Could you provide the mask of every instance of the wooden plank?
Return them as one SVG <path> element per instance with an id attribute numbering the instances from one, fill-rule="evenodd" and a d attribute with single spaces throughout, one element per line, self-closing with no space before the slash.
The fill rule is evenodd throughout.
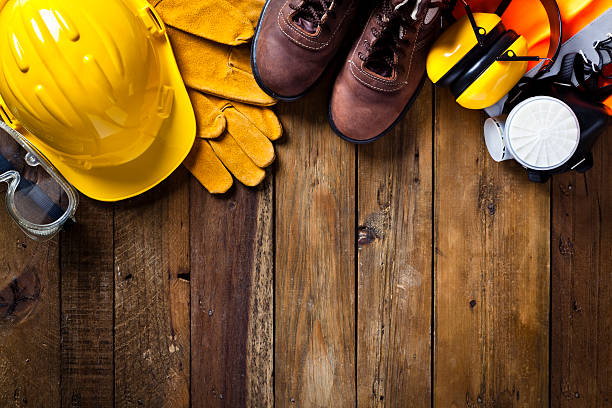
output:
<path id="1" fill-rule="evenodd" d="M 191 184 L 191 211 L 192 306 L 191 310 L 192 328 L 192 407 L 271 407 L 273 403 L 273 297 L 272 184 L 270 180 L 254 190 L 238 184 L 227 195 L 219 197 L 208 194 L 194 179 Z"/>
<path id="2" fill-rule="evenodd" d="M 190 347 L 190 330 L 189 307 L 190 298 L 189 223 L 189 188 L 187 172 L 181 168 L 160 186 L 137 198 L 117 205 L 115 215 L 115 398 L 117 407 L 145 406 L 158 407 L 189 407 Z"/>
<path id="3" fill-rule="evenodd" d="M 431 348 L 432 233 L 432 87 L 427 85 L 406 117 L 391 134 L 376 143 L 359 148 L 358 167 L 360 176 L 358 197 L 359 227 L 357 378 L 358 407 L 428 407 L 431 403 Z"/>
<path id="4" fill-rule="evenodd" d="M 551 401 L 553 407 L 609 407 L 612 403 L 612 353 L 610 347 L 612 339 L 612 185 L 609 179 L 612 169 L 611 143 L 612 130 L 608 130 L 607 134 L 602 135 L 594 150 L 595 167 L 585 175 L 572 173 L 556 177 L 552 184 L 552 298 L 551 387 Z"/>
<path id="5" fill-rule="evenodd" d="M 461 109 L 447 91 L 436 91 L 436 100 L 434 220 L 435 250 L 435 306 L 434 403 L 438 406 L 509 406 L 542 407 L 548 405 L 548 366 L 550 231 L 549 186 L 529 183 L 522 169 L 514 161 L 498 164 L 489 159 L 483 142 L 482 129 L 483 113 Z"/>
<path id="6" fill-rule="evenodd" d="M 278 407 L 346 407 L 355 405 L 355 237 L 356 228 L 355 211 L 355 170 L 356 147 L 342 140 L 331 132 L 327 119 L 328 89 L 324 86 L 299 102 L 282 106 L 281 115 L 286 131 L 285 143 L 279 147 L 279 157 L 276 196 L 276 262 L 275 381 L 275 400 Z"/>
<path id="7" fill-rule="evenodd" d="M 114 372 L 113 361 L 114 278 L 113 267 L 113 205 L 98 203 L 82 196 L 77 216 L 77 223 L 62 235 L 61 268 L 61 332 L 62 336 L 61 353 L 61 396 L 63 407 L 113 407 Z"/>
<path id="8" fill-rule="evenodd" d="M 59 256 L 58 237 L 47 243 L 37 243 L 27 238 L 13 222 L 4 207 L 0 212 L 0 280 L 3 284 L 0 288 L 0 407 L 54 407 L 60 404 L 59 384 L 60 380 L 59 277 Z M 2 197 L 6 190 L 2 187 Z"/>

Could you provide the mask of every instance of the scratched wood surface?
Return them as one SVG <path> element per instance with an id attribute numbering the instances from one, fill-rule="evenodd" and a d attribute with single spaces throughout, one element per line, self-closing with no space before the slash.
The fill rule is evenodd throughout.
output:
<path id="1" fill-rule="evenodd" d="M 548 405 L 549 275 L 550 200 L 548 184 L 526 183 L 525 175 L 515 163 L 497 164 L 488 158 L 482 135 L 483 113 L 460 109 L 446 91 L 436 91 L 435 148 L 434 239 L 435 247 L 434 332 L 434 405 L 443 407 L 456 406 L 513 406 L 544 407 Z"/>
<path id="2" fill-rule="evenodd" d="M 357 321 L 358 326 L 357 349 L 357 394 L 359 406 L 368 407 L 402 406 L 407 407 L 427 407 L 431 401 L 431 353 L 432 265 L 432 192 L 433 182 L 432 159 L 432 87 L 427 85 L 410 113 L 387 138 L 371 145 L 359 147 L 358 166 L 359 177 L 358 188 L 358 252 Z"/>
<path id="3" fill-rule="evenodd" d="M 272 334 L 273 320 L 272 189 L 272 183 L 269 179 L 265 184 L 252 191 L 239 185 L 223 197 L 213 197 L 206 192 L 193 180 L 191 184 L 191 250 L 192 270 L 191 291 L 192 403 L 193 407 L 230 407 L 247 406 L 252 407 L 269 406 L 273 405 L 273 345 Z"/>
<path id="4" fill-rule="evenodd" d="M 328 93 L 328 87 L 323 86 L 302 101 L 282 107 L 281 116 L 285 123 L 286 141 L 280 147 L 276 191 L 276 216 L 275 311 L 275 402 L 278 407 L 304 406 L 331 407 L 352 406 L 356 403 L 355 382 L 355 255 L 356 147 L 345 143 L 333 134 L 327 123 L 327 106 L 324 102 Z"/>
<path id="5" fill-rule="evenodd" d="M 595 168 L 586 175 L 561 175 L 545 185 L 529 184 L 518 165 L 493 163 L 487 156 L 481 137 L 482 114 L 459 109 L 447 93 L 427 86 L 414 107 L 393 133 L 370 146 L 353 147 L 337 138 L 327 127 L 326 109 L 329 80 L 302 101 L 278 107 L 287 135 L 277 146 L 278 159 L 265 184 L 255 189 L 238 186 L 222 197 L 210 197 L 183 168 L 144 196 L 114 205 L 82 200 L 77 223 L 47 244 L 28 241 L 3 209 L 0 217 L 0 407 L 427 407 L 609 407 L 612 403 L 611 303 L 612 241 L 611 132 L 601 139 L 595 149 Z"/>
<path id="6" fill-rule="evenodd" d="M 114 324 L 113 223 L 113 207 L 82 198 L 78 222 L 61 235 L 61 284 L 60 288 L 61 372 L 60 384 L 62 406 L 92 406 L 107 407 L 112 406 L 114 385 L 114 343 L 113 328 Z"/>
<path id="7" fill-rule="evenodd" d="M 608 130 L 594 148 L 595 168 L 586 174 L 568 174 L 554 179 L 552 183 L 553 213 L 551 248 L 552 258 L 552 290 L 551 395 L 552 405 L 559 407 L 612 407 L 612 322 L 610 316 L 612 309 L 612 185 L 608 179 L 612 168 L 612 130 Z"/>
<path id="8" fill-rule="evenodd" d="M 26 238 L 3 208 L 0 214 L 0 222 L 2 226 L 0 244 L 0 269 L 5 285 L 0 291 L 0 406 L 4 407 L 45 406 L 60 406 L 61 351 L 60 342 L 60 277 L 59 258 L 60 250 L 57 241 L 45 244 L 35 243 Z"/>
<path id="9" fill-rule="evenodd" d="M 184 406 L 189 404 L 190 352 L 189 285 L 189 178 L 184 170 L 180 169 L 160 187 L 132 200 L 116 204 L 114 221 L 115 325 L 114 331 L 115 341 L 115 402 L 117 406 Z"/>

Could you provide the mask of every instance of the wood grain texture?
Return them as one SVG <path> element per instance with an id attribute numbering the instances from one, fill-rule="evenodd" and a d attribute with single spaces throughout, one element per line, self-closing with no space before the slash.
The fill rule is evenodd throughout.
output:
<path id="1" fill-rule="evenodd" d="M 13 222 L 5 209 L 0 209 L 0 222 L 2 233 L 0 237 L 0 270 L 6 284 L 0 287 L 0 407 L 24 407 L 28 406 L 48 408 L 60 406 L 60 348 L 59 309 L 59 256 L 58 237 L 47 243 L 37 243 L 28 239 Z M 6 190 L 2 187 L 2 197 Z"/>
<path id="2" fill-rule="evenodd" d="M 550 199 L 548 186 L 528 182 L 525 174 L 515 162 L 495 163 L 489 157 L 483 142 L 481 113 L 461 109 L 447 91 L 436 91 L 434 224 L 435 246 L 435 307 L 434 402 L 436 406 L 498 407 L 543 407 L 548 405 L 548 351 Z"/>
<path id="3" fill-rule="evenodd" d="M 189 407 L 190 367 L 190 330 L 189 307 L 190 303 L 189 218 L 189 201 L 188 174 L 184 169 L 180 169 L 161 185 L 153 190 L 135 199 L 117 205 L 115 219 L 115 359 L 115 400 L 118 407 L 144 406 L 155 407 Z"/>
<path id="4" fill-rule="evenodd" d="M 359 188 L 358 194 L 359 230 L 357 375 L 358 407 L 427 407 L 431 405 L 431 347 L 432 236 L 432 87 L 427 85 L 406 117 L 393 132 L 374 144 L 360 147 L 358 156 Z"/>
<path id="5" fill-rule="evenodd" d="M 254 190 L 237 184 L 227 195 L 221 197 L 208 194 L 194 178 L 191 183 L 191 248 L 192 270 L 191 290 L 192 302 L 191 312 L 192 330 L 192 407 L 271 407 L 273 398 L 273 332 L 273 294 L 272 185 L 269 180 Z"/>
<path id="6" fill-rule="evenodd" d="M 61 391 L 62 407 L 113 407 L 114 370 L 114 339 L 113 335 L 114 315 L 113 230 L 113 206 L 108 204 L 99 203 L 81 196 L 77 219 L 77 223 L 62 234 L 61 269 Z"/>
<path id="7" fill-rule="evenodd" d="M 585 174 L 572 173 L 554 178 L 552 184 L 552 323 L 551 360 L 551 401 L 553 407 L 612 407 L 612 354 L 610 346 L 612 342 L 612 186 L 609 177 L 612 172 L 611 140 L 612 130 L 608 130 L 595 145 L 594 153 L 595 167 Z"/>
<path id="8" fill-rule="evenodd" d="M 142 197 L 113 205 L 83 200 L 77 215 L 79 223 L 49 243 L 33 243 L 16 227 L 4 210 L 0 215 L 0 407 L 110 407 L 213 407 L 419 407 L 432 405 L 439 407 L 547 407 L 560 407 L 609 407 L 612 403 L 612 308 L 611 278 L 612 242 L 611 131 L 595 147 L 595 168 L 585 175 L 557 175 L 549 185 L 530 184 L 516 162 L 492 163 L 482 142 L 482 114 L 460 109 L 448 93 L 426 89 L 407 117 L 394 132 L 372 145 L 355 148 L 330 132 L 326 112 L 328 88 L 323 86 L 302 101 L 278 107 L 287 135 L 278 145 L 277 174 L 256 190 L 237 185 L 227 196 L 211 196 L 183 169 Z"/>
<path id="9" fill-rule="evenodd" d="M 283 105 L 280 110 L 286 133 L 286 143 L 279 147 L 278 174 L 276 188 L 276 242 L 275 401 L 277 407 L 346 407 L 355 405 L 355 240 L 356 236 L 355 213 L 355 147 L 337 137 L 330 129 L 326 115 L 328 90 L 324 86 L 299 102 Z"/>

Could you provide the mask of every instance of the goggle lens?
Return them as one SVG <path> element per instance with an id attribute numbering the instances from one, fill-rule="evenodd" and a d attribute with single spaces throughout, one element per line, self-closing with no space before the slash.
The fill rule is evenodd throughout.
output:
<path id="1" fill-rule="evenodd" d="M 4 123 L 0 122 L 0 181 L 6 182 L 6 203 L 10 213 L 21 228 L 31 237 L 37 239 L 44 239 L 52 237 L 73 214 L 76 209 L 77 196 L 73 189 L 54 170 L 17 132 L 11 129 Z"/>

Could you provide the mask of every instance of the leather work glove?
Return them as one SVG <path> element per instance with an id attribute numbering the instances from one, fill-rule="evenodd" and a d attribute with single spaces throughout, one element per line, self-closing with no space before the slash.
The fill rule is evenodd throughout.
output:
<path id="1" fill-rule="evenodd" d="M 251 104 L 263 106 L 269 106 L 275 104 L 275 100 L 260 89 L 253 76 L 250 61 L 250 48 L 246 46 L 232 47 L 213 42 L 173 28 L 168 26 L 168 33 L 183 80 L 188 87 L 210 94 L 224 98 Z"/>
<path id="2" fill-rule="evenodd" d="M 195 145 L 184 164 L 190 171 L 211 194 L 224 193 L 233 185 L 231 173 L 241 182 L 248 186 L 255 186 L 262 182 L 266 174 L 264 168 L 272 164 L 275 158 L 274 148 L 271 141 L 276 140 L 282 135 L 282 127 L 273 110 L 220 99 L 212 96 L 208 96 L 193 90 L 188 90 L 195 111 L 198 126 Z"/>
<path id="3" fill-rule="evenodd" d="M 245 44 L 252 36 L 265 0 L 151 0 L 167 26 L 167 30 L 183 80 L 187 86 L 195 113 L 198 130 L 195 144 L 184 164 L 210 193 L 224 193 L 233 185 L 233 176 L 247 186 L 255 186 L 262 182 L 266 174 L 264 168 L 273 163 L 276 155 L 271 141 L 278 139 L 282 134 L 282 126 L 273 111 L 265 107 L 275 104 L 276 100 L 269 96 L 259 88 L 252 74 L 250 60 L 250 48 Z"/>
<path id="4" fill-rule="evenodd" d="M 238 45 L 246 43 L 252 38 L 259 16 L 266 0 L 196 0 L 148 0 L 156 9 L 166 24 L 183 31 L 218 43 L 230 45 Z"/>

